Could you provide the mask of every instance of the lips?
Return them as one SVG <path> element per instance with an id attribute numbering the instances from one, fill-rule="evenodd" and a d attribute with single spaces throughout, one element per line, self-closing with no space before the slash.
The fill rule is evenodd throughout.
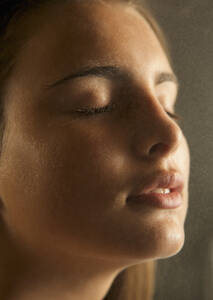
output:
<path id="1" fill-rule="evenodd" d="M 182 175 L 180 173 L 176 172 L 171 172 L 159 171 L 159 172 L 152 175 L 146 178 L 146 181 L 142 187 L 136 192 L 128 197 L 128 198 L 141 196 L 142 195 L 146 195 L 148 194 L 152 191 L 158 188 L 166 188 L 170 189 L 170 192 L 177 192 L 182 193 L 184 186 L 184 179 Z"/>

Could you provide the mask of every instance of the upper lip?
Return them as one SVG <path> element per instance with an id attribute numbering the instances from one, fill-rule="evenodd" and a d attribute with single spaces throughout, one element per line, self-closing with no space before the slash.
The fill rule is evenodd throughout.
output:
<path id="1" fill-rule="evenodd" d="M 152 175 L 146 178 L 145 182 L 140 190 L 133 195 L 130 195 L 130 197 L 140 196 L 140 195 L 149 193 L 150 192 L 155 189 L 160 188 L 167 188 L 171 190 L 172 192 L 175 191 L 182 192 L 184 187 L 184 180 L 183 176 L 179 173 L 177 172 L 159 171 L 159 172 Z"/>

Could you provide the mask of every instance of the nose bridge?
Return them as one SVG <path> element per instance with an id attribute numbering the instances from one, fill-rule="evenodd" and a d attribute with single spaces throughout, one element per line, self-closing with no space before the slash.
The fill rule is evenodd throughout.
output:
<path id="1" fill-rule="evenodd" d="M 166 111 L 165 107 L 161 104 L 159 100 L 149 93 L 145 96 L 143 92 L 143 101 L 138 101 L 137 110 L 134 115 L 134 118 L 137 124 L 136 127 L 137 137 L 138 139 L 136 143 L 139 148 L 138 151 L 144 155 L 154 156 L 159 155 L 168 155 L 171 153 L 176 151 L 180 144 L 182 137 L 182 131 L 178 125 Z"/>

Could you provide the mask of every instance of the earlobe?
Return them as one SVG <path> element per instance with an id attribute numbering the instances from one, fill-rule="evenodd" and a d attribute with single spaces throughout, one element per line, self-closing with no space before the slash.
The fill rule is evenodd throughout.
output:
<path id="1" fill-rule="evenodd" d="M 4 206 L 1 196 L 0 198 L 0 213 L 3 211 L 4 207 Z"/>

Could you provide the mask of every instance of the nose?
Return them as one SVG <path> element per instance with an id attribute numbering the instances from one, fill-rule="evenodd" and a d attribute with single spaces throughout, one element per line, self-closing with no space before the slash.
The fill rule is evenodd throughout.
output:
<path id="1" fill-rule="evenodd" d="M 158 159 L 161 157 L 166 157 L 177 151 L 181 143 L 183 136 L 182 130 L 172 117 L 168 113 L 159 101 L 155 99 L 155 100 L 148 103 L 148 105 L 143 105 L 143 107 L 137 110 L 137 113 L 135 114 L 135 118 L 137 125 L 136 134 L 137 136 L 135 141 L 137 149 L 138 154 L 146 159 Z"/>

